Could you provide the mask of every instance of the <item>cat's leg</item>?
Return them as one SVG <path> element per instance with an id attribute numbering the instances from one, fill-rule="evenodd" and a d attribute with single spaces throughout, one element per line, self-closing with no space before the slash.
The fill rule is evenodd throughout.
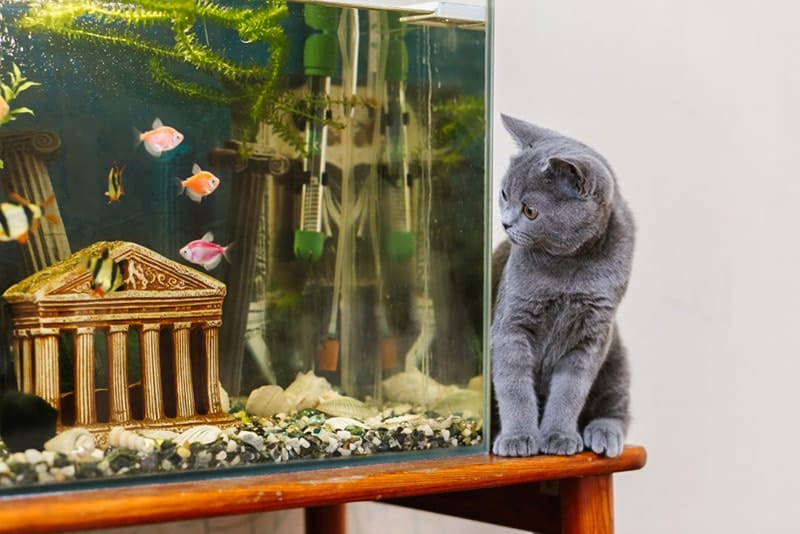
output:
<path id="1" fill-rule="evenodd" d="M 509 332 L 495 325 L 492 332 L 492 372 L 495 396 L 497 401 L 500 421 L 501 431 L 494 441 L 492 450 L 495 454 L 505 456 L 529 456 L 538 454 L 540 446 L 540 438 L 538 428 L 538 408 L 534 385 L 533 365 L 534 359 L 530 341 L 524 332 Z"/>
<path id="2" fill-rule="evenodd" d="M 548 395 L 541 424 L 542 442 L 540 449 L 543 454 L 572 455 L 583 450 L 583 441 L 578 429 L 578 418 L 584 405 L 599 366 L 596 362 L 598 356 L 589 354 L 584 350 L 573 350 L 561 358 L 554 366 Z"/>
<path id="3" fill-rule="evenodd" d="M 597 453 L 612 457 L 618 456 L 622 451 L 629 418 L 629 374 L 626 351 L 615 328 L 614 335 L 607 357 L 600 370 L 587 400 L 581 419 L 585 447 Z"/>

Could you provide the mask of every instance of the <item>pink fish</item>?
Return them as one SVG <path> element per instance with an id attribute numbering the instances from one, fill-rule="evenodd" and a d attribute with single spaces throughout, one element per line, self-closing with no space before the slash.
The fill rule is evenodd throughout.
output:
<path id="1" fill-rule="evenodd" d="M 152 129 L 143 133 L 139 132 L 135 128 L 134 130 L 137 136 L 137 142 L 143 142 L 145 148 L 152 156 L 159 157 L 164 152 L 172 150 L 178 146 L 184 140 L 184 135 L 175 129 L 169 126 L 164 126 L 160 119 L 156 118 L 152 124 Z"/>
<path id="2" fill-rule="evenodd" d="M 228 252 L 233 245 L 232 243 L 224 247 L 213 242 L 214 237 L 212 232 L 207 232 L 202 238 L 190 242 L 180 249 L 179 253 L 185 260 L 202 266 L 205 270 L 209 271 L 218 266 L 223 257 L 229 261 Z"/>
<path id="3" fill-rule="evenodd" d="M 193 175 L 184 180 L 177 179 L 180 187 L 179 195 L 185 192 L 190 199 L 196 202 L 201 202 L 202 198 L 209 195 L 214 192 L 220 183 L 220 179 L 210 172 L 204 171 L 195 163 L 192 169 Z"/>

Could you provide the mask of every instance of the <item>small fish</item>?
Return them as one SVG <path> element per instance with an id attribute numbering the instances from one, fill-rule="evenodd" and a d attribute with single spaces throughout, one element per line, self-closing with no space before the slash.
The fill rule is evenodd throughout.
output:
<path id="1" fill-rule="evenodd" d="M 210 172 L 202 170 L 196 162 L 192 168 L 192 176 L 184 180 L 176 179 L 180 187 L 178 195 L 185 193 L 192 200 L 199 203 L 203 197 L 208 196 L 216 190 L 220 183 L 220 179 Z"/>
<path id="2" fill-rule="evenodd" d="M 157 117 L 152 124 L 152 129 L 143 133 L 133 128 L 137 137 L 137 143 L 142 142 L 148 153 L 158 158 L 163 153 L 174 149 L 183 141 L 184 135 L 172 127 L 163 125 L 162 121 Z"/>
<path id="3" fill-rule="evenodd" d="M 121 266 L 110 257 L 109 249 L 105 247 L 99 256 L 92 256 L 87 260 L 86 265 L 92 276 L 92 296 L 104 297 L 107 294 L 122 288 L 123 284 L 123 275 Z"/>
<path id="4" fill-rule="evenodd" d="M 122 176 L 124 172 L 125 166 L 119 167 L 115 161 L 108 173 L 108 190 L 104 193 L 109 199 L 108 203 L 119 201 L 120 197 L 125 194 L 122 184 Z"/>
<path id="5" fill-rule="evenodd" d="M 54 215 L 45 213 L 46 208 L 55 201 L 55 197 L 51 196 L 41 205 L 32 203 L 15 193 L 10 193 L 9 201 L 0 203 L 0 241 L 8 242 L 14 240 L 21 244 L 26 244 L 30 233 L 35 233 L 43 217 L 53 224 L 58 224 L 60 220 Z"/>
<path id="6" fill-rule="evenodd" d="M 214 236 L 212 232 L 208 232 L 199 239 L 190 242 L 180 249 L 179 253 L 185 260 L 202 266 L 205 270 L 209 271 L 218 266 L 223 257 L 229 261 L 228 252 L 233 245 L 232 243 L 224 247 L 218 244 L 213 243 Z"/>
<path id="7" fill-rule="evenodd" d="M 10 107 L 6 100 L 0 94 L 0 122 L 1 124 L 8 114 L 10 110 Z"/>

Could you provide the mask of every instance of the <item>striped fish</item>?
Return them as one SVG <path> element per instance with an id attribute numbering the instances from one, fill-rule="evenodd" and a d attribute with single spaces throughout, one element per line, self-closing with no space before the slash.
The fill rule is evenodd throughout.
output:
<path id="1" fill-rule="evenodd" d="M 94 296 L 103 297 L 107 294 L 122 288 L 123 284 L 123 275 L 121 266 L 110 257 L 109 248 L 104 248 L 99 256 L 93 256 L 88 259 L 86 265 L 92 276 L 92 293 Z"/>
<path id="2" fill-rule="evenodd" d="M 44 203 L 40 204 L 31 203 L 16 193 L 10 193 L 8 201 L 0 203 L 0 241 L 8 242 L 16 240 L 19 244 L 27 244 L 29 233 L 37 231 L 42 216 L 53 224 L 58 224 L 58 218 L 54 215 L 45 213 L 46 208 L 55 201 L 54 196 L 50 196 Z"/>
<path id="3" fill-rule="evenodd" d="M 108 190 L 104 193 L 109 199 L 108 203 L 119 201 L 120 197 L 125 194 L 122 184 L 122 177 L 125 167 L 119 167 L 115 161 L 108 173 Z"/>

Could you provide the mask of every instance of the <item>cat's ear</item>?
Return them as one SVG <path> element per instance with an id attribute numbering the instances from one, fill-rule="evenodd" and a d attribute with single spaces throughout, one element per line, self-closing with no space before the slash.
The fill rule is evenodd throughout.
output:
<path id="1" fill-rule="evenodd" d="M 610 201 L 613 194 L 613 178 L 609 169 L 604 163 L 591 156 L 574 156 L 572 157 L 552 157 L 548 159 L 547 167 L 557 176 L 565 180 L 571 189 L 575 191 L 580 198 L 594 197 L 598 201 Z"/>
<path id="2" fill-rule="evenodd" d="M 506 129 L 516 142 L 521 149 L 532 145 L 541 139 L 553 135 L 552 131 L 535 125 L 526 121 L 509 116 L 501 113 L 501 119 Z"/>

